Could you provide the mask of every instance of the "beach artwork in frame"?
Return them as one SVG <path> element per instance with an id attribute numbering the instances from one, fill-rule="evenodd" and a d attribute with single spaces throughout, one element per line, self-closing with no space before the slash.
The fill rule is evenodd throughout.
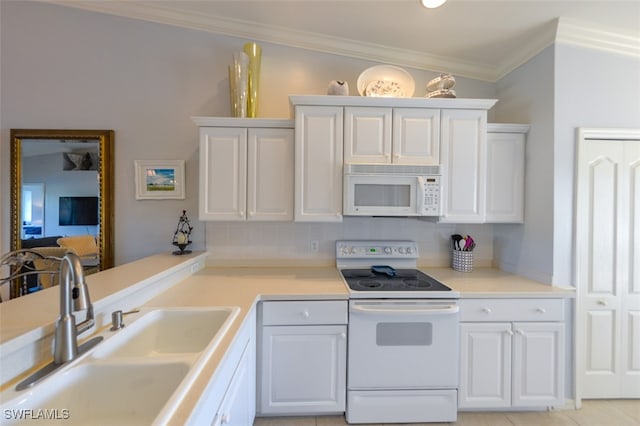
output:
<path id="1" fill-rule="evenodd" d="M 136 200 L 157 199 L 185 199 L 184 160 L 135 160 L 135 174 L 136 196 Z"/>

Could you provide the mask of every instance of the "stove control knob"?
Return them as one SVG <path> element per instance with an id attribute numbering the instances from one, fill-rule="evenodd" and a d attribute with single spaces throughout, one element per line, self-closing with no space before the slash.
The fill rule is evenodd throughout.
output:
<path id="1" fill-rule="evenodd" d="M 392 253 L 392 249 L 389 247 L 385 247 L 384 249 L 384 253 L 386 254 L 390 254 Z"/>
<path id="2" fill-rule="evenodd" d="M 413 253 L 413 249 L 411 247 L 407 247 L 405 251 L 407 254 L 411 254 Z"/>
<path id="3" fill-rule="evenodd" d="M 402 254 L 403 252 L 404 254 L 404 249 L 403 247 L 399 247 L 398 249 L 398 253 Z"/>

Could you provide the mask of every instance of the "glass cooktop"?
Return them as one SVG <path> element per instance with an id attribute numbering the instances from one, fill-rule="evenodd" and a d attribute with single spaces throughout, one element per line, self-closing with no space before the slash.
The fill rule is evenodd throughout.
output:
<path id="1" fill-rule="evenodd" d="M 434 278 L 416 269 L 402 269 L 384 268 L 377 272 L 375 267 L 368 269 L 343 269 L 340 271 L 350 289 L 358 291 L 434 291 L 452 291 L 452 289 Z"/>

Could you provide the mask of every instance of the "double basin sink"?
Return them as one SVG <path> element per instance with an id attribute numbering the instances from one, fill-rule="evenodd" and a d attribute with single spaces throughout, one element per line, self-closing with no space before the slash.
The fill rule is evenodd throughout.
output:
<path id="1" fill-rule="evenodd" d="M 166 424 L 173 413 L 239 313 L 239 307 L 214 307 L 210 308 L 166 308 L 143 310 L 133 318 L 126 318 L 131 323 L 116 332 L 104 331 L 105 340 L 84 355 L 59 369 L 40 383 L 25 391 L 6 391 L 2 396 L 2 408 L 3 424 L 18 423 L 80 425 L 115 425 Z"/>

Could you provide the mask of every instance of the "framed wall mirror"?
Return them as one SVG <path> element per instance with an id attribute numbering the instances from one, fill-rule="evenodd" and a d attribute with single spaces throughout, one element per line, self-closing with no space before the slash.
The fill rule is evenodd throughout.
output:
<path id="1" fill-rule="evenodd" d="M 11 129 L 11 250 L 41 247 L 72 247 L 82 259 L 86 274 L 113 267 L 113 152 L 114 132 L 110 130 L 87 130 Z"/>

